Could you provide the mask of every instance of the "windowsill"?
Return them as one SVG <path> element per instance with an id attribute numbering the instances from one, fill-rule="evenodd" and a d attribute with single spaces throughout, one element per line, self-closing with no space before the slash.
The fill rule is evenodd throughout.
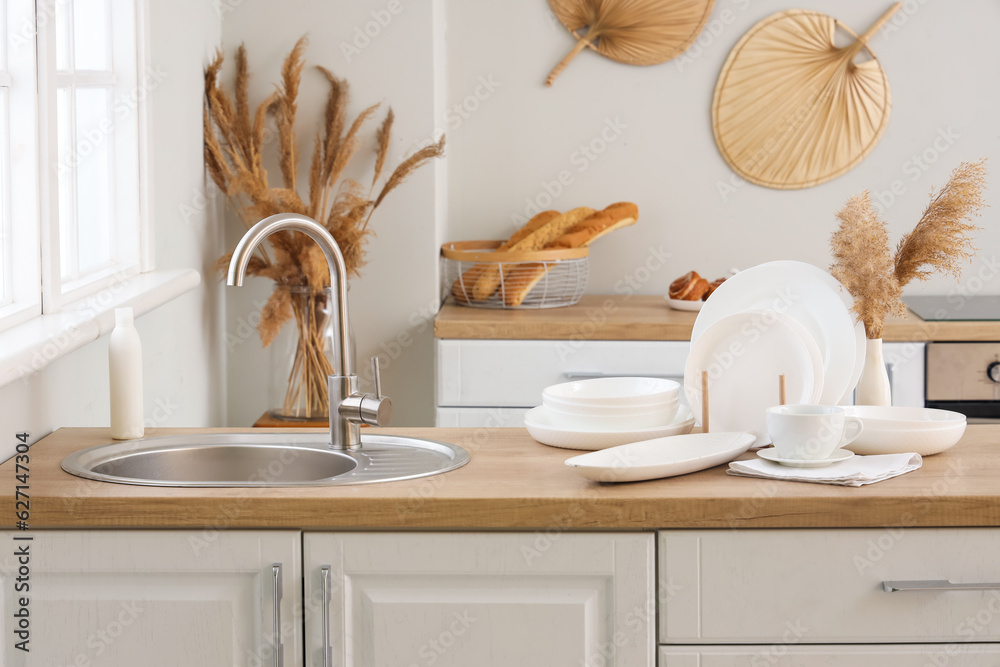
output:
<path id="1" fill-rule="evenodd" d="M 135 276 L 63 307 L 59 313 L 41 315 L 0 333 L 0 387 L 40 371 L 55 359 L 66 355 L 110 332 L 114 325 L 114 309 L 118 307 L 133 307 L 136 318 L 197 287 L 201 281 L 200 273 L 192 269 L 157 270 Z"/>

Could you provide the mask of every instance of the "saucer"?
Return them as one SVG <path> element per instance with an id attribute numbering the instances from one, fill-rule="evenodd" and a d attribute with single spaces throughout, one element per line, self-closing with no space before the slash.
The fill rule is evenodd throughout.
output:
<path id="1" fill-rule="evenodd" d="M 763 459 L 791 467 L 804 468 L 814 468 L 827 466 L 836 463 L 848 460 L 854 456 L 854 452 L 844 449 L 837 449 L 833 451 L 830 458 L 817 460 L 789 459 L 784 459 L 779 457 L 775 448 L 762 449 L 757 451 L 757 455 Z"/>
<path id="2" fill-rule="evenodd" d="M 530 435 L 539 442 L 546 445 L 563 448 L 586 450 L 599 450 L 635 442 L 690 433 L 694 426 L 695 420 L 686 406 L 681 406 L 671 423 L 664 426 L 650 428 L 618 431 L 597 431 L 584 428 L 570 429 L 559 428 L 551 423 L 544 406 L 539 406 L 530 410 L 524 417 L 524 424 Z"/>

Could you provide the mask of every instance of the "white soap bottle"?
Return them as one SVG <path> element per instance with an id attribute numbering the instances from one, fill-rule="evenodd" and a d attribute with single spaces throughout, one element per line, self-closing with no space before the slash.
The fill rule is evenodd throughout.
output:
<path id="1" fill-rule="evenodd" d="M 141 438 L 144 433 L 143 407 L 142 356 L 140 337 L 134 326 L 132 308 L 115 308 L 115 327 L 110 335 L 109 348 L 110 414 L 111 436 L 115 439 Z"/>

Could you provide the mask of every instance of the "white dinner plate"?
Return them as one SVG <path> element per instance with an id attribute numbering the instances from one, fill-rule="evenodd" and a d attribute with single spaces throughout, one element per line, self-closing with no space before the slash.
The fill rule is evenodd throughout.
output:
<path id="1" fill-rule="evenodd" d="M 824 371 L 820 352 L 815 342 L 806 330 L 791 318 L 771 311 L 747 311 L 723 317 L 714 323 L 692 344 L 685 369 L 685 391 L 692 413 L 700 419 L 702 408 L 702 371 L 709 373 L 709 426 L 712 431 L 750 431 L 756 436 L 760 445 L 771 443 L 766 428 L 766 408 L 779 404 L 779 375 L 786 377 L 786 404 L 816 404 L 820 399 L 824 384 Z"/>
<path id="2" fill-rule="evenodd" d="M 779 456 L 776 449 L 772 448 L 767 448 L 756 451 L 758 456 L 769 461 L 790 467 L 805 468 L 814 468 L 823 467 L 847 460 L 853 457 L 856 453 L 842 448 L 834 450 L 829 458 L 816 460 L 790 459 L 784 459 Z"/>
<path id="3" fill-rule="evenodd" d="M 681 406 L 671 423 L 664 426 L 624 431 L 600 431 L 588 430 L 582 427 L 575 429 L 565 429 L 553 425 L 549 419 L 544 406 L 539 406 L 530 410 L 524 417 L 524 424 L 532 438 L 543 444 L 563 448 L 586 450 L 599 450 L 639 441 L 690 433 L 694 425 L 695 421 L 689 409 L 685 406 Z"/>
<path id="4" fill-rule="evenodd" d="M 863 362 L 858 362 L 859 343 L 864 350 L 864 334 L 862 326 L 860 339 L 849 310 L 850 296 L 832 276 L 817 267 L 798 261 L 777 261 L 759 265 L 736 274 L 720 285 L 699 313 L 691 337 L 692 345 L 715 323 L 726 316 L 749 310 L 770 310 L 793 318 L 809 330 L 820 351 L 824 372 L 822 392 L 819 400 L 822 404 L 835 405 L 850 395 Z"/>
<path id="5" fill-rule="evenodd" d="M 670 308 L 682 311 L 700 311 L 705 301 L 701 300 L 687 300 L 675 299 L 667 297 L 666 299 Z"/>
<path id="6" fill-rule="evenodd" d="M 566 460 L 565 464 L 584 477 L 599 482 L 632 482 L 686 474 L 727 463 L 748 450 L 755 440 L 751 433 L 720 433 L 681 435 L 637 442 L 576 456 Z"/>

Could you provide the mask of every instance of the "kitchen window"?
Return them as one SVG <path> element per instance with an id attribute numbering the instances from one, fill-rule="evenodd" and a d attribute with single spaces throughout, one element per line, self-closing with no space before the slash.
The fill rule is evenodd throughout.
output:
<path id="1" fill-rule="evenodd" d="M 138 73 L 140 60 L 137 0 L 0 0 L 0 28 L 5 37 L 0 53 L 0 261 L 0 329 L 6 329 L 36 316 L 68 309 L 75 301 L 109 288 L 151 267 L 143 255 L 142 179 L 145 171 L 140 149 L 143 100 L 150 91 L 140 85 Z"/>

